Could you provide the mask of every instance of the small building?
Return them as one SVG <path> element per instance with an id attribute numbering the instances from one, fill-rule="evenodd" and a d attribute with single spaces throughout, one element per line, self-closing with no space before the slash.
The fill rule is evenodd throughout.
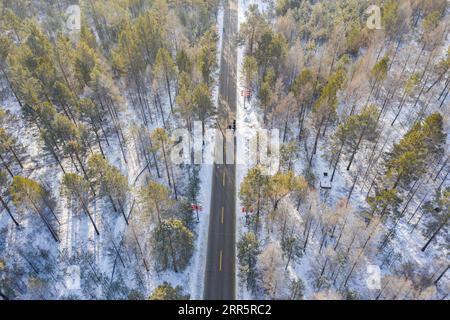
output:
<path id="1" fill-rule="evenodd" d="M 331 189 L 331 176 L 328 171 L 324 171 L 320 178 L 320 187 L 324 189 Z"/>

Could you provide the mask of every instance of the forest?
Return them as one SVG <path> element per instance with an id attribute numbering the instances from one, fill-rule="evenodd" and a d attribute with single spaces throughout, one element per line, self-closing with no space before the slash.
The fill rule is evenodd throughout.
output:
<path id="1" fill-rule="evenodd" d="M 251 168 L 241 176 L 239 197 L 244 208 L 250 208 L 241 220 L 238 250 L 240 285 L 243 290 L 242 298 L 285 299 L 388 299 L 448 299 L 448 274 L 449 165 L 449 72 L 450 60 L 448 4 L 444 1 L 298 1 L 283 0 L 274 2 L 245 1 L 247 10 L 242 17 L 239 31 L 241 76 L 242 86 L 255 92 L 255 98 L 242 108 L 241 116 L 251 119 L 249 126 L 280 129 L 280 170 L 271 177 L 265 176 L 259 165 Z M 369 28 L 370 5 L 379 7 L 381 28 Z M 371 273 L 374 266 L 378 271 L 376 280 Z"/>
<path id="2" fill-rule="evenodd" d="M 235 185 L 236 271 L 236 299 L 327 300 L 447 300 L 450 289 L 449 259 L 450 175 L 450 6 L 447 0 L 54 0 L 0 0 L 0 300 L 99 300 L 182 300 L 203 298 L 213 193 L 214 164 L 174 163 L 170 154 L 185 141 L 173 134 L 182 127 L 195 137 L 194 122 L 201 122 L 202 157 L 214 146 L 215 138 L 207 135 L 208 129 L 222 129 L 224 61 L 231 61 L 228 41 L 237 47 L 237 73 L 226 71 L 236 79 L 236 135 L 243 134 L 243 140 L 235 145 L 239 152 L 247 152 L 255 129 L 280 130 L 279 163 L 275 173 L 268 176 L 262 165 L 237 164 Z M 236 37 L 228 34 L 234 12 L 238 24 Z M 375 28 L 368 22 L 372 17 L 381 24 Z M 183 151 L 194 157 L 194 145 Z"/>

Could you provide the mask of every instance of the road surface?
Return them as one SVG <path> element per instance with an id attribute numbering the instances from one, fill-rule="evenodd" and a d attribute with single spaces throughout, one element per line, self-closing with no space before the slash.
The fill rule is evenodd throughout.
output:
<path id="1" fill-rule="evenodd" d="M 207 255 L 205 275 L 204 299 L 211 300 L 228 300 L 235 299 L 235 255 L 236 237 L 235 232 L 236 208 L 235 203 L 236 199 L 235 178 L 235 164 L 214 164 L 212 181 L 211 200 Z M 223 131 L 232 122 L 236 113 L 236 88 L 237 56 L 236 41 L 238 28 L 237 5 L 237 0 L 229 0 L 224 2 L 224 19 L 223 42 L 219 82 L 219 122 Z"/>

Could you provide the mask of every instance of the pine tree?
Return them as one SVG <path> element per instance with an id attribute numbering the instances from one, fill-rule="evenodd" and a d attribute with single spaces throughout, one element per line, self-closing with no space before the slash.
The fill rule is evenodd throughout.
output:
<path id="1" fill-rule="evenodd" d="M 108 196 L 115 211 L 117 211 L 116 206 L 116 202 L 127 224 L 129 223 L 125 212 L 124 206 L 129 188 L 127 177 L 121 174 L 119 170 L 105 159 L 99 154 L 93 154 L 88 161 L 88 167 L 89 177 L 95 181 L 100 190 L 102 195 L 106 195 Z"/>
<path id="2" fill-rule="evenodd" d="M 303 281 L 300 279 L 294 279 L 291 284 L 291 292 L 290 299 L 293 300 L 302 300 L 304 296 L 304 291 L 305 289 Z"/>
<path id="3" fill-rule="evenodd" d="M 292 227 L 290 234 L 284 237 L 281 242 L 281 247 L 283 251 L 283 255 L 286 261 L 285 270 L 287 270 L 291 262 L 297 262 L 302 258 L 303 254 L 303 249 L 301 245 L 301 240 L 299 236 L 295 234 L 294 227 Z"/>
<path id="4" fill-rule="evenodd" d="M 217 44 L 218 36 L 217 32 L 213 27 L 204 34 L 200 40 L 200 46 L 198 56 L 198 60 L 199 68 L 203 77 L 203 80 L 208 87 L 213 85 L 212 80 L 212 76 L 218 68 L 217 55 Z"/>
<path id="5" fill-rule="evenodd" d="M 216 111 L 212 102 L 211 99 L 210 91 L 208 87 L 205 83 L 201 83 L 194 88 L 193 92 L 195 113 L 197 117 L 202 123 L 202 135 L 204 138 L 205 131 L 206 121 L 215 115 Z"/>
<path id="6" fill-rule="evenodd" d="M 387 158 L 385 164 L 387 170 L 386 177 L 394 180 L 393 189 L 400 185 L 406 187 L 413 181 L 417 180 L 426 169 L 428 161 L 436 159 L 443 154 L 444 143 L 446 136 L 442 127 L 442 116 L 438 113 L 430 115 L 423 123 L 416 123 L 405 135 L 398 144 L 395 144 L 392 151 L 387 154 Z"/>
<path id="7" fill-rule="evenodd" d="M 316 134 L 313 147 L 309 161 L 309 166 L 311 166 L 312 160 L 315 153 L 316 153 L 319 137 L 323 127 L 325 126 L 324 133 L 329 122 L 334 121 L 336 116 L 337 98 L 337 93 L 344 84 L 346 77 L 344 69 L 340 69 L 329 78 L 327 83 L 322 90 L 321 94 L 317 102 L 314 104 L 313 111 L 314 126 L 316 127 Z"/>
<path id="8" fill-rule="evenodd" d="M 280 201 L 287 196 L 292 192 L 303 193 L 307 190 L 307 183 L 304 177 L 294 175 L 293 171 L 288 171 L 287 173 L 283 173 L 279 172 L 269 178 L 267 191 L 267 195 L 271 201 L 273 206 L 273 211 L 277 211 L 276 210 Z"/>
<path id="9" fill-rule="evenodd" d="M 82 99 L 78 102 L 78 106 L 81 119 L 88 123 L 90 128 L 94 134 L 101 153 L 104 158 L 105 156 L 103 148 L 101 141 L 102 141 L 101 137 L 102 133 L 106 141 L 109 146 L 108 136 L 107 138 L 107 132 L 109 125 L 107 118 L 103 116 L 103 112 L 99 108 L 92 100 L 88 99 Z"/>
<path id="10" fill-rule="evenodd" d="M 391 125 L 395 125 L 394 124 L 401 112 L 408 98 L 410 98 L 420 85 L 421 77 L 420 73 L 414 73 L 414 74 L 410 76 L 410 77 L 405 84 L 404 93 L 401 99 L 399 107 L 395 117 L 394 118 L 391 124 Z"/>
<path id="11" fill-rule="evenodd" d="M 153 9 L 141 15 L 136 20 L 134 25 L 136 32 L 137 40 L 137 44 L 141 47 L 140 50 L 145 53 L 145 58 L 148 65 L 153 64 L 157 58 L 157 55 L 159 51 L 164 45 L 166 35 L 165 34 L 165 25 L 161 23 L 162 16 L 158 16 L 157 11 Z"/>
<path id="12" fill-rule="evenodd" d="M 57 233 L 46 216 L 44 210 L 44 204 L 50 210 L 52 209 L 46 205 L 46 198 L 49 195 L 42 185 L 35 181 L 21 176 L 15 176 L 9 188 L 12 200 L 17 209 L 23 211 L 28 210 L 32 210 L 36 212 L 42 220 L 56 242 L 60 242 Z"/>
<path id="13" fill-rule="evenodd" d="M 169 197 L 169 190 L 165 186 L 153 181 L 152 181 L 142 188 L 140 192 L 141 198 L 145 207 L 148 212 L 147 216 L 152 217 L 156 217 L 159 225 L 161 224 L 166 214 L 166 210 L 171 207 L 172 203 L 171 199 Z"/>
<path id="14" fill-rule="evenodd" d="M 169 283 L 165 282 L 163 284 L 155 288 L 152 293 L 149 297 L 149 300 L 186 300 L 190 299 L 188 294 L 184 294 L 181 286 L 172 287 Z"/>
<path id="15" fill-rule="evenodd" d="M 290 91 L 293 93 L 297 103 L 299 123 L 299 138 L 301 137 L 303 129 L 304 121 L 306 114 L 307 109 L 313 97 L 314 90 L 313 72 L 309 69 L 305 68 L 300 72 L 294 80 L 291 86 Z"/>
<path id="16" fill-rule="evenodd" d="M 191 74 L 193 67 L 191 59 L 188 52 L 185 48 L 181 48 L 177 51 L 176 55 L 176 59 L 175 59 L 178 70 L 180 74 L 182 73 Z"/>
<path id="17" fill-rule="evenodd" d="M 274 97 L 273 93 L 276 79 L 274 70 L 271 67 L 264 75 L 259 94 L 261 105 L 264 108 L 263 119 L 264 124 L 267 124 L 268 114 L 272 111 L 271 108 L 273 103 Z"/>
<path id="18" fill-rule="evenodd" d="M 255 233 L 257 234 L 261 212 L 267 193 L 269 178 L 263 174 L 260 167 L 255 167 L 250 169 L 247 174 L 244 178 L 240 186 L 239 196 L 243 205 L 249 212 L 251 208 L 256 210 Z"/>
<path id="19" fill-rule="evenodd" d="M 401 10 L 399 2 L 394 0 L 389 0 L 384 3 L 382 10 L 382 24 L 387 34 L 391 39 L 398 40 L 399 37 L 401 37 L 402 33 L 406 33 L 408 25 L 408 21 L 405 21 Z"/>
<path id="20" fill-rule="evenodd" d="M 239 37 L 247 42 L 247 52 L 251 57 L 254 53 L 256 45 L 260 39 L 263 32 L 268 26 L 261 12 L 256 4 L 252 4 L 248 6 L 248 10 L 245 12 L 246 17 L 246 21 L 241 25 Z"/>
<path id="21" fill-rule="evenodd" d="M 399 198 L 397 190 L 395 189 L 386 189 L 377 191 L 374 197 L 368 197 L 367 201 L 371 208 L 371 214 L 369 218 L 374 216 L 376 214 L 382 218 L 387 214 L 396 213 L 399 205 L 401 203 L 401 199 Z"/>
<path id="22" fill-rule="evenodd" d="M 18 17 L 14 11 L 9 8 L 3 8 L 2 17 L 3 22 L 4 20 L 4 24 L 1 26 L 5 28 L 5 31 L 11 31 L 14 36 L 16 42 L 21 43 L 24 37 L 25 37 L 24 32 L 25 34 L 25 24 L 23 20 L 19 17 Z"/>
<path id="23" fill-rule="evenodd" d="M 175 63 L 172 58 L 168 50 L 164 48 L 160 48 L 157 54 L 155 63 L 153 69 L 153 73 L 155 78 L 159 79 L 160 82 L 165 82 L 166 88 L 168 94 L 171 110 L 173 113 L 173 105 L 171 89 L 171 82 L 176 78 L 177 72 Z"/>
<path id="24" fill-rule="evenodd" d="M 6 131 L 8 115 L 0 106 L 0 162 L 5 168 L 12 178 L 13 176 L 10 159 L 13 159 L 20 167 L 22 170 L 24 167 L 21 158 L 22 158 L 21 149 L 15 138 L 11 134 Z"/>
<path id="25" fill-rule="evenodd" d="M 428 116 L 424 121 L 422 130 L 424 134 L 424 146 L 427 151 L 427 159 L 432 161 L 437 160 L 442 158 L 445 152 L 445 145 L 447 137 L 444 128 L 444 121 L 443 117 L 440 113 L 436 112 Z"/>
<path id="26" fill-rule="evenodd" d="M 341 124 L 338 127 L 332 138 L 333 144 L 333 152 L 340 149 L 345 154 L 350 155 L 350 159 L 347 168 L 348 171 L 362 143 L 366 142 L 374 142 L 378 137 L 379 131 L 377 122 L 378 112 L 378 108 L 372 104 L 363 108 L 360 113 L 349 117 Z M 339 160 L 339 154 L 334 154 L 332 158 L 336 158 L 335 169 Z"/>
<path id="27" fill-rule="evenodd" d="M 286 40 L 282 34 L 273 32 L 271 29 L 265 29 L 257 43 L 257 48 L 255 52 L 255 57 L 259 65 L 262 69 L 262 75 L 264 75 L 269 68 L 273 68 L 276 75 L 281 65 L 281 61 L 283 61 L 287 53 L 287 44 Z"/>
<path id="28" fill-rule="evenodd" d="M 260 252 L 259 243 L 257 239 L 255 234 L 251 232 L 246 232 L 242 237 L 237 244 L 238 254 L 238 261 L 240 270 L 240 274 L 243 279 L 246 283 L 247 289 L 255 290 L 257 282 L 257 258 Z"/>
<path id="29" fill-rule="evenodd" d="M 74 64 L 75 76 L 78 82 L 79 87 L 82 89 L 89 84 L 92 79 L 92 73 L 96 67 L 99 67 L 100 59 L 96 51 L 92 48 L 86 43 L 82 41 L 80 41 L 77 46 L 74 60 Z"/>
<path id="30" fill-rule="evenodd" d="M 450 44 L 447 50 L 446 55 L 441 59 L 436 67 L 438 75 L 436 79 L 432 84 L 426 91 L 427 94 L 435 85 L 439 83 L 450 68 Z"/>
<path id="31" fill-rule="evenodd" d="M 60 83 L 60 87 L 63 83 L 69 93 L 65 94 L 72 99 L 73 99 L 75 95 L 79 93 L 76 89 L 77 89 L 77 82 L 75 68 L 76 51 L 74 45 L 68 37 L 59 34 L 54 49 L 55 62 L 58 67 L 60 75 L 64 81 Z"/>
<path id="32" fill-rule="evenodd" d="M 289 142 L 281 145 L 280 148 L 280 171 L 285 172 L 289 171 L 293 169 L 293 165 L 298 155 L 299 149 L 299 147 L 295 141 L 291 141 Z"/>
<path id="33" fill-rule="evenodd" d="M 191 80 L 188 74 L 182 71 L 179 78 L 179 84 L 178 93 L 176 97 L 176 106 L 174 111 L 181 116 L 186 123 L 186 125 L 189 131 L 192 132 L 192 119 L 194 115 L 195 107 L 196 109 L 195 102 L 193 92 L 193 85 Z"/>
<path id="34" fill-rule="evenodd" d="M 100 234 L 96 224 L 90 211 L 88 207 L 89 201 L 89 193 L 90 185 L 88 181 L 84 180 L 82 176 L 72 173 L 67 173 L 63 176 L 62 185 L 62 191 L 65 196 L 70 199 L 75 199 L 82 207 L 86 215 L 87 215 L 91 222 L 97 235 Z"/>
<path id="35" fill-rule="evenodd" d="M 244 57 L 243 68 L 243 79 L 245 84 L 245 88 L 246 88 L 250 89 L 254 87 L 257 76 L 258 67 L 256 59 L 252 56 L 248 55 Z"/>
<path id="36" fill-rule="evenodd" d="M 9 88 L 18 102 L 22 108 L 22 104 L 17 94 L 17 90 L 14 88 L 9 76 L 8 75 L 8 67 L 7 65 L 8 57 L 13 50 L 13 45 L 12 40 L 8 37 L 4 35 L 0 35 L 0 74 L 3 76 L 7 83 Z"/>
<path id="37" fill-rule="evenodd" d="M 47 37 L 40 28 L 36 21 L 33 21 L 27 25 L 28 35 L 24 44 L 29 51 L 24 51 L 24 55 L 22 57 L 22 61 L 24 65 L 40 83 L 43 89 L 47 101 L 49 101 L 51 93 L 50 91 L 56 79 L 56 69 L 54 63 L 53 64 L 54 58 L 53 49 L 52 45 Z"/>
<path id="38" fill-rule="evenodd" d="M 151 139 L 153 142 L 154 151 L 159 150 L 163 158 L 165 164 L 168 183 L 169 187 L 173 187 L 175 198 L 177 198 L 177 192 L 176 183 L 173 174 L 173 169 L 172 164 L 169 158 L 170 150 L 174 143 L 169 136 L 166 131 L 162 128 L 158 128 L 153 131 L 151 135 Z"/>
<path id="39" fill-rule="evenodd" d="M 157 266 L 163 270 L 170 269 L 178 272 L 184 269 L 188 264 L 193 252 L 194 246 L 194 235 L 179 219 L 170 218 L 161 222 L 156 228 L 154 236 L 155 245 L 154 249 Z"/>
<path id="40" fill-rule="evenodd" d="M 6 174 L 4 171 L 0 170 L 0 203 L 4 209 L 8 212 L 8 214 L 15 224 L 17 226 L 19 226 L 19 222 L 17 221 L 13 215 L 11 210 L 8 205 L 5 198 L 3 198 L 3 194 L 7 188 L 7 184 L 8 182 Z"/>
<path id="41" fill-rule="evenodd" d="M 439 234 L 446 231 L 448 228 L 448 221 L 450 217 L 450 188 L 442 191 L 437 189 L 434 204 L 434 206 L 430 203 L 424 204 L 424 209 L 428 214 L 430 216 L 426 224 L 426 234 L 429 238 L 425 245 L 422 247 L 421 251 L 425 251 L 427 248 L 437 236 Z"/>
<path id="42" fill-rule="evenodd" d="M 374 65 L 370 72 L 371 89 L 368 97 L 367 102 L 369 102 L 373 92 L 375 91 L 379 91 L 378 89 L 385 80 L 387 77 L 390 65 L 390 59 L 388 55 L 386 54 Z"/>

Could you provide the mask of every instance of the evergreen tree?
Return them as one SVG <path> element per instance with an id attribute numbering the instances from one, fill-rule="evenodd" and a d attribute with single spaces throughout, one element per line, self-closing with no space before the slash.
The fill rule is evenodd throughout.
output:
<path id="1" fill-rule="evenodd" d="M 9 160 L 11 159 L 23 169 L 24 167 L 21 159 L 22 157 L 21 151 L 17 142 L 15 138 L 11 134 L 6 131 L 6 121 L 8 117 L 6 112 L 0 107 L 0 162 L 5 168 L 12 177 L 13 175 L 11 168 L 11 163 Z"/>
<path id="2" fill-rule="evenodd" d="M 438 234 L 444 234 L 448 240 L 448 232 L 445 231 L 448 230 L 448 221 L 450 217 L 450 188 L 443 190 L 436 190 L 435 198 L 433 202 L 428 202 L 422 207 L 430 218 L 426 221 L 425 230 L 425 235 L 428 239 L 427 243 L 423 246 L 421 250 L 425 251 Z"/>
<path id="3" fill-rule="evenodd" d="M 181 221 L 173 218 L 164 220 L 156 227 L 154 235 L 154 249 L 157 266 L 158 268 L 163 270 L 170 269 L 178 272 L 184 269 L 188 264 L 193 253 L 194 245 L 194 235 Z"/>
<path id="4" fill-rule="evenodd" d="M 374 197 L 368 197 L 367 201 L 371 208 L 371 214 L 369 218 L 373 217 L 376 214 L 382 218 L 387 214 L 396 214 L 398 207 L 401 202 L 401 200 L 398 195 L 398 191 L 395 189 L 385 189 L 383 190 L 377 191 Z"/>
<path id="5" fill-rule="evenodd" d="M 72 173 L 67 173 L 63 176 L 62 185 L 62 191 L 65 196 L 69 199 L 73 199 L 79 203 L 82 207 L 85 213 L 89 218 L 92 224 L 97 235 L 100 234 L 96 224 L 90 211 L 88 207 L 89 201 L 89 190 L 90 186 L 88 181 L 84 180 L 82 176 Z"/>
<path id="6" fill-rule="evenodd" d="M 174 143 L 171 139 L 166 131 L 162 128 L 156 128 L 151 135 L 151 140 L 153 141 L 153 145 L 154 151 L 159 150 L 163 158 L 165 165 L 169 188 L 173 186 L 175 197 L 177 199 L 177 192 L 175 180 L 173 176 L 173 169 L 172 164 L 169 158 L 170 150 Z"/>
<path id="7" fill-rule="evenodd" d="M 248 56 L 248 55 L 244 57 L 243 68 L 243 75 L 245 86 L 245 87 L 249 89 L 253 87 L 257 78 L 258 65 L 256 59 L 252 56 Z"/>
<path id="8" fill-rule="evenodd" d="M 446 137 L 442 125 L 442 116 L 438 113 L 434 113 L 428 117 L 423 123 L 416 123 L 405 135 L 398 144 L 395 144 L 392 151 L 387 153 L 387 157 L 385 164 L 387 170 L 386 177 L 394 180 L 393 189 L 400 185 L 405 187 L 409 185 L 411 181 L 416 181 L 427 168 L 427 161 L 435 159 L 443 154 L 443 149 Z"/>
<path id="9" fill-rule="evenodd" d="M 152 217 L 156 216 L 159 226 L 165 217 L 167 209 L 171 207 L 172 202 L 169 196 L 169 190 L 165 186 L 153 181 L 151 181 L 145 186 L 141 189 L 140 193 L 143 203 L 145 207 L 148 212 L 147 216 Z"/>
<path id="10" fill-rule="evenodd" d="M 17 221 L 13 215 L 11 210 L 7 203 L 5 197 L 4 199 L 3 194 L 6 190 L 8 181 L 6 173 L 4 171 L 0 170 L 0 203 L 4 209 L 8 212 L 8 214 L 15 224 L 17 226 L 19 226 L 19 222 Z"/>
<path id="11" fill-rule="evenodd" d="M 314 105 L 313 109 L 314 125 L 316 128 L 316 134 L 313 147 L 309 162 L 310 167 L 312 162 L 313 157 L 316 152 L 318 142 L 320 134 L 324 127 L 324 133 L 329 122 L 334 121 L 336 116 L 337 98 L 337 92 L 341 89 L 344 84 L 346 77 L 344 69 L 340 69 L 329 78 L 327 83 L 322 90 L 320 96 L 318 100 Z"/>
<path id="12" fill-rule="evenodd" d="M 157 54 L 156 59 L 153 70 L 154 77 L 165 83 L 171 109 L 173 113 L 173 105 L 171 89 L 171 83 L 176 77 L 177 72 L 175 63 L 172 58 L 168 50 L 164 48 L 160 48 Z"/>
<path id="13" fill-rule="evenodd" d="M 248 290 L 249 289 L 255 290 L 257 282 L 258 275 L 257 274 L 257 258 L 260 252 L 259 243 L 257 239 L 255 234 L 251 232 L 246 232 L 242 237 L 237 244 L 238 254 L 238 259 L 240 271 L 240 274 L 245 282 Z"/>
<path id="14" fill-rule="evenodd" d="M 189 75 L 192 72 L 193 68 L 192 62 L 190 57 L 187 51 L 183 48 L 181 48 L 181 49 L 177 51 L 176 58 L 177 59 L 175 59 L 178 70 L 180 74 L 184 72 L 185 73 Z"/>
<path id="15" fill-rule="evenodd" d="M 255 229 L 257 233 L 261 211 L 265 201 L 265 197 L 267 196 L 267 191 L 269 180 L 269 178 L 262 173 L 261 168 L 257 166 L 249 170 L 241 183 L 239 195 L 242 203 L 247 211 L 254 209 L 256 213 Z"/>
<path id="16" fill-rule="evenodd" d="M 196 108 L 195 103 L 193 92 L 193 86 L 192 82 L 187 73 L 181 72 L 179 79 L 179 86 L 178 93 L 176 97 L 176 106 L 174 111 L 180 115 L 186 123 L 187 128 L 191 133 L 192 129 L 192 119 L 194 115 L 195 109 Z"/>
<path id="17" fill-rule="evenodd" d="M 215 115 L 216 111 L 212 102 L 211 99 L 210 91 L 208 87 L 204 82 L 194 87 L 193 93 L 194 107 L 194 111 L 198 118 L 202 123 L 202 134 L 204 137 L 206 121 Z"/>
<path id="18" fill-rule="evenodd" d="M 53 210 L 48 204 L 48 193 L 41 184 L 33 180 L 20 176 L 14 176 L 13 180 L 9 188 L 9 192 L 11 196 L 13 203 L 17 209 L 22 211 L 31 210 L 35 211 L 43 221 L 55 241 L 59 242 L 58 236 L 51 223 L 47 217 L 44 210 L 46 206 L 49 210 Z"/>
<path id="19" fill-rule="evenodd" d="M 276 210 L 280 201 L 287 196 L 292 192 L 303 193 L 307 190 L 307 182 L 303 177 L 294 175 L 293 171 L 288 171 L 287 173 L 283 173 L 279 172 L 269 178 L 267 190 L 267 197 L 271 200 L 273 207 L 273 211 L 277 211 Z"/>
<path id="20" fill-rule="evenodd" d="M 212 86 L 212 76 L 218 68 L 217 55 L 217 44 L 218 36 L 217 32 L 213 27 L 204 34 L 200 40 L 200 46 L 198 56 L 198 60 L 199 68 L 203 77 L 203 81 L 204 81 L 207 87 Z"/>
<path id="21" fill-rule="evenodd" d="M 332 138 L 333 143 L 332 144 L 333 148 L 332 153 L 339 152 L 340 149 L 345 154 L 351 156 L 347 167 L 348 171 L 362 143 L 366 142 L 374 142 L 378 137 L 379 132 L 377 120 L 378 116 L 378 108 L 372 104 L 363 108 L 360 113 L 349 117 L 341 124 L 338 127 Z M 333 154 L 332 158 L 338 158 L 339 154 Z M 339 158 L 335 161 L 338 162 Z"/>
<path id="22" fill-rule="evenodd" d="M 128 182 L 126 176 L 122 175 L 119 170 L 105 159 L 99 154 L 93 154 L 88 161 L 88 165 L 89 177 L 94 180 L 96 184 L 100 189 L 102 195 L 107 195 L 109 198 L 113 207 L 117 212 L 116 202 L 127 224 L 129 223 L 124 210 L 124 206 L 129 188 Z"/>
<path id="23" fill-rule="evenodd" d="M 189 299 L 189 295 L 183 293 L 183 290 L 181 286 L 172 287 L 169 283 L 165 282 L 163 284 L 155 288 L 152 293 L 149 297 L 149 300 L 187 300 Z"/>

